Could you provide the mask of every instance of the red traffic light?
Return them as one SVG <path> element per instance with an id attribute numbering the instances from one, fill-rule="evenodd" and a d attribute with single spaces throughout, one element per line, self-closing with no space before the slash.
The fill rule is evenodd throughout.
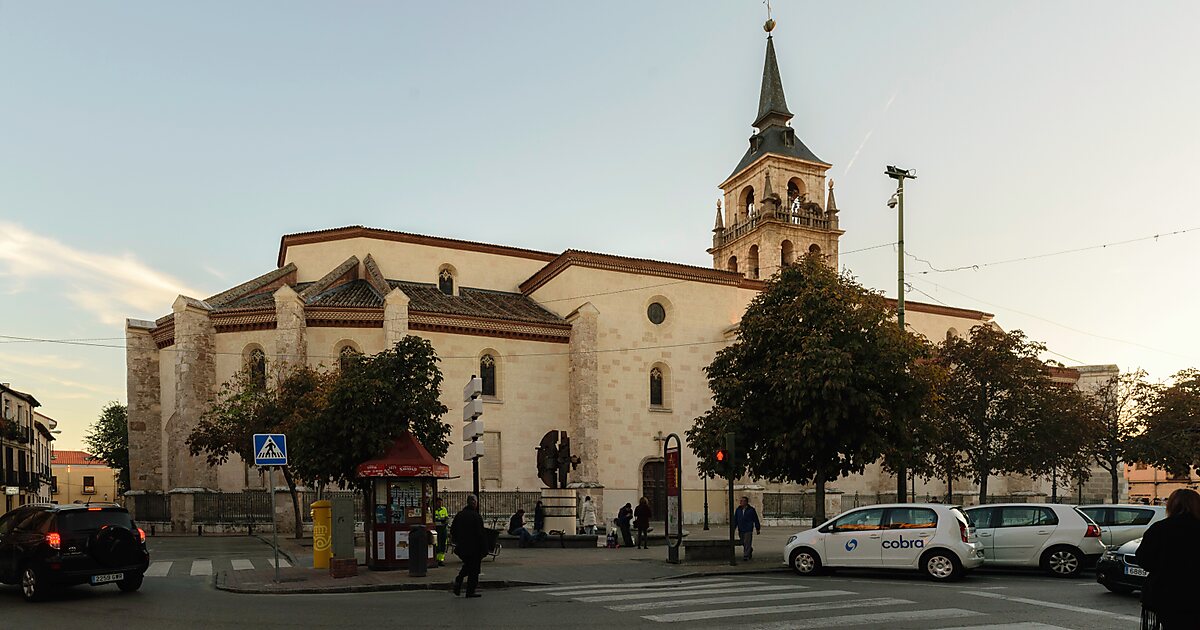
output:
<path id="1" fill-rule="evenodd" d="M 720 463 L 724 463 L 728 457 L 726 451 L 723 449 L 718 449 L 716 452 L 716 461 Z"/>

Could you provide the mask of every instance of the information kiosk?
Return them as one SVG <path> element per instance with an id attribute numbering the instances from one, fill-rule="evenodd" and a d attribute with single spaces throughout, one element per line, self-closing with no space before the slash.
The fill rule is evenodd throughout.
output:
<path id="1" fill-rule="evenodd" d="M 437 490 L 437 480 L 450 478 L 449 467 L 433 458 L 425 448 L 409 432 L 399 436 L 383 456 L 360 464 L 357 469 L 357 476 L 365 482 L 367 566 L 373 570 L 408 569 L 410 532 L 414 526 L 423 526 L 431 537 L 433 531 L 432 506 Z M 430 538 L 426 547 L 428 558 L 433 559 L 434 547 Z"/>

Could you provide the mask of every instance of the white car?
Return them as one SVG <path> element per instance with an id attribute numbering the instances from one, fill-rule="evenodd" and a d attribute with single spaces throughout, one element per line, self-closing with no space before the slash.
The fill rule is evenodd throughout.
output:
<path id="1" fill-rule="evenodd" d="M 976 528 L 985 553 L 985 564 L 992 566 L 1020 566 L 1039 567 L 1050 574 L 1059 577 L 1074 577 L 1084 566 L 1092 566 L 1106 549 L 1101 537 L 1100 528 L 1084 513 L 1074 506 L 1054 504 L 994 504 L 974 507 L 965 510 Z"/>
<path id="2" fill-rule="evenodd" d="M 1079 506 L 1080 510 L 1093 520 L 1101 528 L 1101 540 L 1109 548 L 1118 547 L 1141 537 L 1150 525 L 1167 517 L 1165 506 L 1108 504 L 1110 505 L 1093 505 Z"/>
<path id="3" fill-rule="evenodd" d="M 980 566 L 984 562 L 983 548 L 977 541 L 969 520 L 958 507 L 941 504 L 891 504 L 861 507 L 846 512 L 812 529 L 790 536 L 784 550 L 783 559 L 796 573 L 807 576 L 818 573 L 822 567 L 849 567 L 919 569 L 935 580 L 946 581 L 960 578 L 966 571 Z"/>

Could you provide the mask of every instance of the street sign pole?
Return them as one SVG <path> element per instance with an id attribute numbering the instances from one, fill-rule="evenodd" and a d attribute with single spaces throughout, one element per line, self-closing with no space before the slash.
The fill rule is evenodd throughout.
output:
<path id="1" fill-rule="evenodd" d="M 734 484 L 734 462 L 736 458 L 734 447 L 734 433 L 730 432 L 725 434 L 726 449 L 728 451 L 729 463 L 727 472 L 728 484 L 728 507 L 729 529 L 730 566 L 736 566 L 736 543 L 735 532 L 737 526 L 734 519 L 735 511 Z"/>
<path id="2" fill-rule="evenodd" d="M 480 502 L 480 509 L 482 513 L 482 499 L 480 495 L 479 458 L 484 455 L 483 443 L 478 440 L 484 434 L 482 397 L 483 389 L 483 380 L 474 374 L 464 388 L 463 393 L 464 408 L 462 413 L 465 424 L 463 439 L 470 444 L 464 444 L 464 461 L 469 459 L 472 463 L 472 475 L 473 493 Z"/>
<path id="3" fill-rule="evenodd" d="M 288 465 L 286 438 L 285 434 L 254 434 L 252 438 L 255 466 L 267 467 L 268 477 L 268 494 L 270 502 L 272 525 L 272 543 L 274 552 L 275 582 L 279 583 L 279 554 L 277 530 L 278 529 L 275 505 L 275 495 L 274 472 L 276 467 Z"/>
<path id="4" fill-rule="evenodd" d="M 664 463 L 666 498 L 665 533 L 668 553 L 667 562 L 675 564 L 680 563 L 679 548 L 682 543 L 682 523 L 683 519 L 682 492 L 682 480 L 681 441 L 677 434 L 672 433 L 663 440 L 664 450 Z"/>
<path id="5" fill-rule="evenodd" d="M 280 580 L 279 575 L 279 553 L 277 533 L 277 520 L 275 506 L 274 467 L 268 467 L 268 473 L 269 493 L 271 507 L 272 521 L 272 540 L 274 551 L 274 580 L 277 584 Z"/>

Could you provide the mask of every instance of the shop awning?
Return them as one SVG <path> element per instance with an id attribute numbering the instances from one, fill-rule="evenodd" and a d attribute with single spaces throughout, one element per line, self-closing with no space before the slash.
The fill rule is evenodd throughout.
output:
<path id="1" fill-rule="evenodd" d="M 411 433 L 405 433 L 399 436 L 383 456 L 362 463 L 357 468 L 357 477 L 423 477 L 450 478 L 450 467 L 435 459 L 419 442 Z"/>

